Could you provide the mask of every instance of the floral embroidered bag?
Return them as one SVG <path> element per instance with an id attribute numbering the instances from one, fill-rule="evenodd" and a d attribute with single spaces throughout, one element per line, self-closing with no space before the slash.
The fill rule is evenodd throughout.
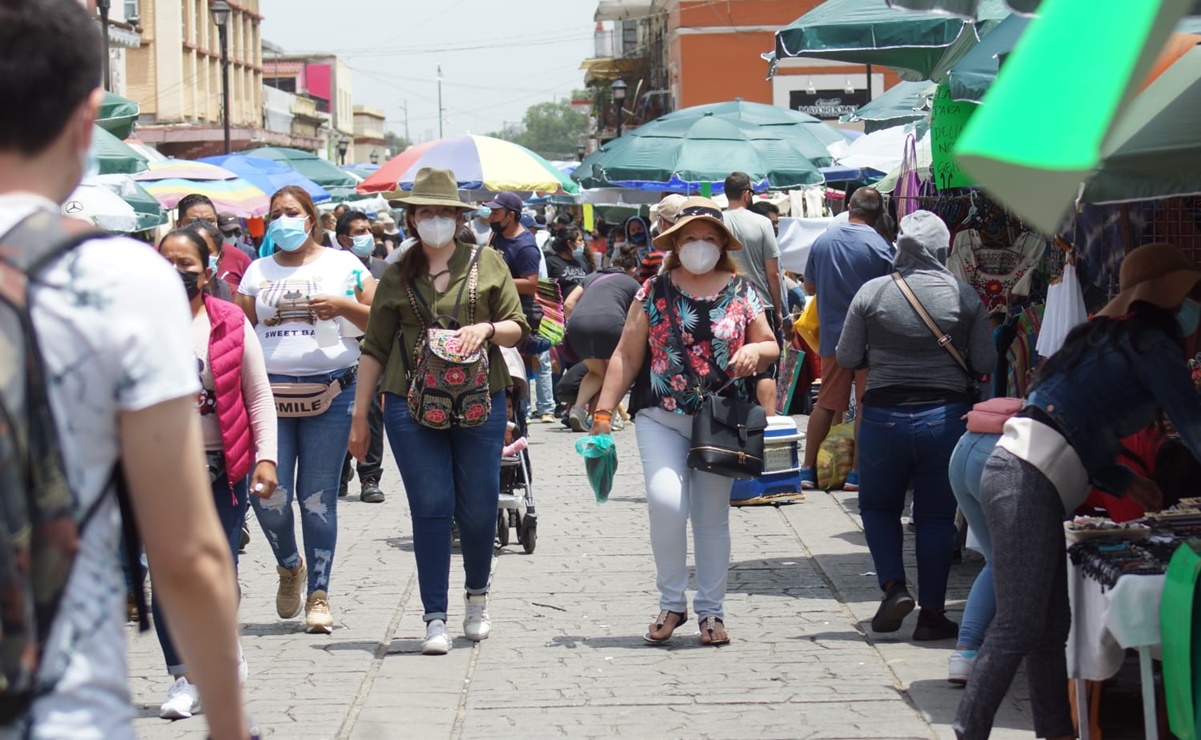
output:
<path id="1" fill-rule="evenodd" d="M 491 414 L 491 396 L 488 383 L 489 367 L 489 350 L 487 342 L 471 355 L 463 353 L 454 334 L 462 325 L 458 319 L 464 293 L 468 298 L 468 325 L 475 323 L 478 294 L 478 261 L 483 248 L 476 248 L 470 264 L 468 276 L 461 287 L 451 316 L 436 316 L 428 303 L 410 285 L 406 285 L 407 299 L 423 328 L 412 350 L 414 362 L 410 365 L 408 352 L 403 355 L 410 387 L 407 397 L 410 413 L 417 422 L 432 429 L 445 430 L 455 426 L 470 427 L 483 424 Z"/>

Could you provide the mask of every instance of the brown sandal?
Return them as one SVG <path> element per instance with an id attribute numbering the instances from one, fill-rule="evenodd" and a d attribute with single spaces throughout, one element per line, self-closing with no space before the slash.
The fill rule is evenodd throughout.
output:
<path id="1" fill-rule="evenodd" d="M 701 619 L 700 630 L 700 642 L 702 645 L 713 646 L 725 645 L 730 643 L 728 632 L 725 638 L 720 639 L 716 639 L 714 635 L 717 624 L 721 625 L 724 632 L 724 622 L 722 618 L 714 616 L 709 616 Z"/>
<path id="2" fill-rule="evenodd" d="M 660 611 L 653 623 L 653 630 L 646 632 L 643 636 L 644 641 L 650 644 L 663 644 L 670 640 L 674 631 L 688 622 L 688 617 L 687 612 L 677 612 L 664 609 Z M 680 619 L 672 628 L 672 632 L 665 637 L 661 638 L 656 638 L 652 636 L 652 632 L 657 632 L 663 629 L 669 616 L 674 616 Z"/>

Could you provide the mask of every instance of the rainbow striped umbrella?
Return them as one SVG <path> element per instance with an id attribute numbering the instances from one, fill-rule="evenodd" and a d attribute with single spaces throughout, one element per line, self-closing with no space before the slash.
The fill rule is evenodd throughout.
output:
<path id="1" fill-rule="evenodd" d="M 212 200 L 218 213 L 229 213 L 242 218 L 250 218 L 265 215 L 269 210 L 269 196 L 257 187 L 226 169 L 210 164 L 185 160 L 168 159 L 163 161 L 149 163 L 150 170 L 139 174 L 134 177 L 150 195 L 166 208 L 174 208 L 180 200 L 190 194 L 201 194 Z"/>
<path id="2" fill-rule="evenodd" d="M 473 135 L 442 138 L 428 147 L 395 182 L 399 189 L 410 190 L 419 170 L 425 167 L 453 170 L 460 189 L 470 191 L 501 191 L 578 192 L 578 186 L 545 159 L 528 149 L 517 144 L 492 137 Z"/>

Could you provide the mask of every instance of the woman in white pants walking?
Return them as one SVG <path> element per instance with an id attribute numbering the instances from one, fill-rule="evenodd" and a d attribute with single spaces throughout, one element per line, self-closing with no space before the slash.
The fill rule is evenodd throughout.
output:
<path id="1" fill-rule="evenodd" d="M 713 646 L 730 642 L 724 623 L 724 603 L 730 554 L 728 509 L 732 480 L 687 468 L 693 415 L 699 408 L 702 397 L 736 379 L 725 391 L 747 401 L 755 398 L 751 377 L 777 361 L 779 352 L 757 293 L 750 283 L 738 276 L 730 252 L 743 248 L 723 223 L 720 209 L 707 198 L 692 198 L 683 204 L 677 224 L 655 239 L 655 246 L 667 252 L 662 273 L 646 281 L 630 308 L 620 342 L 610 362 L 593 418 L 592 434 L 610 433 L 611 413 L 631 385 L 648 351 L 651 355 L 651 388 L 657 404 L 638 413 L 636 428 L 647 491 L 650 531 L 660 594 L 659 611 L 643 638 L 650 643 L 665 643 L 687 620 L 687 523 L 692 522 L 698 591 L 692 603 L 701 624 L 700 643 Z"/>

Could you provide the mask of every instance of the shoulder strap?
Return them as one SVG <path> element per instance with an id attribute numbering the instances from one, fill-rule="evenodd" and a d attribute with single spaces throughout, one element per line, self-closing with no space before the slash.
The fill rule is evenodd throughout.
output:
<path id="1" fill-rule="evenodd" d="M 106 233 L 81 220 L 67 217 L 49 211 L 39 210 L 22 220 L 0 238 L 0 259 L 15 267 L 31 277 L 36 275 L 57 257 L 89 239 L 104 237 Z"/>
<path id="2" fill-rule="evenodd" d="M 484 247 L 475 247 L 468 268 L 468 275 L 461 285 L 454 307 L 452 318 L 458 323 L 459 312 L 465 294 L 470 286 L 473 296 L 478 279 L 478 262 L 483 251 Z M 425 299 L 421 296 L 419 291 L 412 290 L 411 286 L 405 285 L 409 292 L 411 302 L 415 299 L 420 306 L 430 317 L 429 326 L 435 325 L 440 317 L 434 313 L 433 309 Z M 427 323 L 419 310 L 413 306 L 423 324 Z"/>
<path id="3" fill-rule="evenodd" d="M 963 357 L 953 344 L 951 335 L 942 331 L 926 310 L 903 277 L 899 272 L 892 272 L 893 280 L 911 306 L 925 324 L 938 343 L 942 347 L 949 353 L 960 368 L 971 378 L 975 379 Z"/>

